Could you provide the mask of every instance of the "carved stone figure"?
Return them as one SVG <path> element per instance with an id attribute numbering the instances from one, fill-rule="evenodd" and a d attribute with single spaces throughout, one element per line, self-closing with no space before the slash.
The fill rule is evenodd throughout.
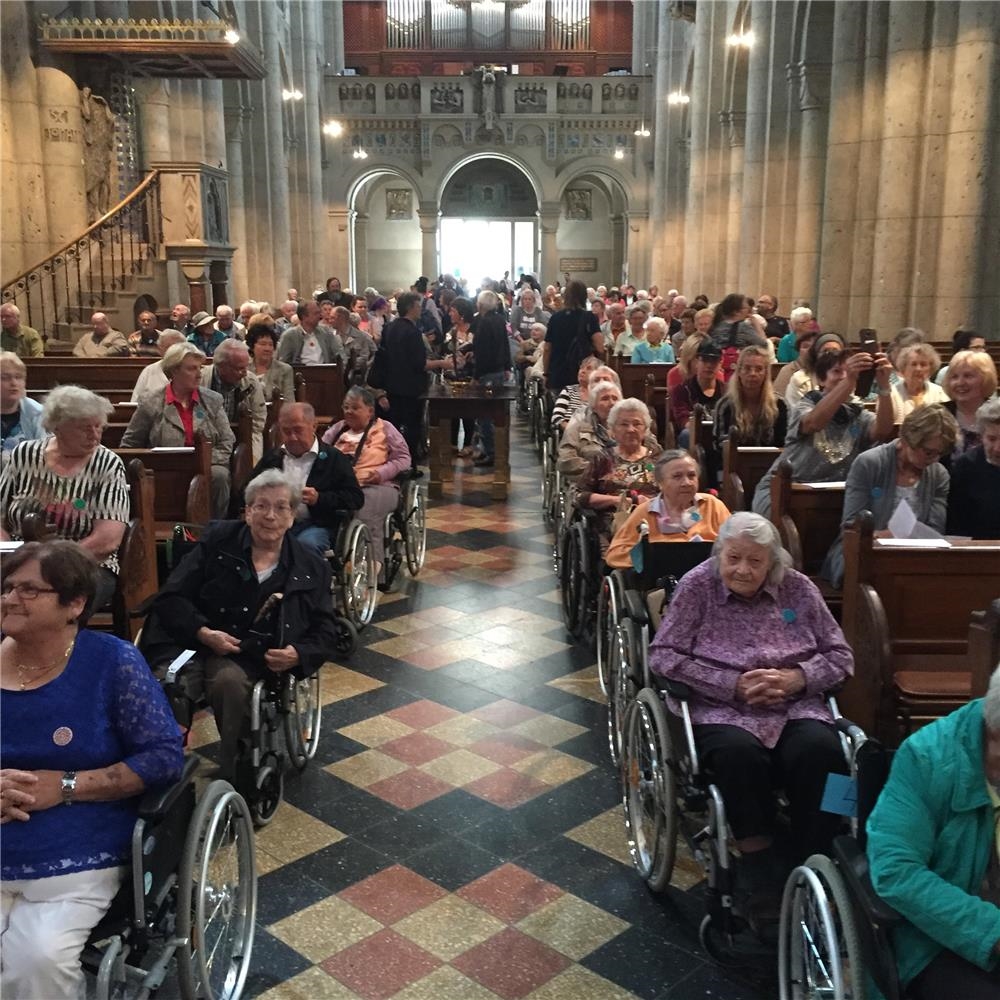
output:
<path id="1" fill-rule="evenodd" d="M 106 100 L 92 94 L 90 87 L 84 87 L 81 92 L 81 112 L 84 142 L 84 168 L 88 221 L 92 222 L 104 215 L 110 208 L 111 170 L 115 139 L 115 116 L 111 111 Z"/>

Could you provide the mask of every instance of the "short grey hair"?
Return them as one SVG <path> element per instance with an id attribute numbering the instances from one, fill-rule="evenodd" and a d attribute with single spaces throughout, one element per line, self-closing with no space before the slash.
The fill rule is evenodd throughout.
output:
<path id="1" fill-rule="evenodd" d="M 234 317 L 234 310 L 230 305 L 224 304 L 217 307 L 215 315 L 218 320 L 226 316 L 230 317 Z"/>
<path id="2" fill-rule="evenodd" d="M 666 337 L 667 327 L 667 323 L 663 318 L 654 316 L 646 320 L 644 327 L 647 331 L 655 328 Z"/>
<path id="3" fill-rule="evenodd" d="M 629 319 L 635 312 L 641 312 L 648 317 L 652 310 L 652 303 L 647 300 L 642 300 L 635 303 L 626 309 L 626 314 Z"/>
<path id="4" fill-rule="evenodd" d="M 5 366 L 13 369 L 22 375 L 26 375 L 27 368 L 23 361 L 15 352 L 5 350 L 0 352 L 0 369 Z"/>
<path id="5" fill-rule="evenodd" d="M 237 353 L 250 354 L 245 342 L 234 338 L 226 338 L 215 350 L 213 357 L 213 361 L 221 360 L 226 361 L 230 359 L 232 355 Z"/>
<path id="6" fill-rule="evenodd" d="M 810 320 L 814 317 L 812 311 L 809 307 L 801 306 L 793 309 L 790 313 L 788 318 L 790 322 L 794 323 L 802 319 L 806 319 Z"/>
<path id="7" fill-rule="evenodd" d="M 657 482 L 659 482 L 662 471 L 671 463 L 677 460 L 686 459 L 698 465 L 690 453 L 684 449 L 674 448 L 662 452 L 657 458 L 654 464 L 654 476 Z"/>
<path id="8" fill-rule="evenodd" d="M 42 425 L 46 431 L 53 432 L 64 422 L 72 420 L 86 420 L 99 419 L 105 424 L 114 411 L 113 405 L 105 398 L 83 387 L 75 385 L 64 385 L 51 390 L 46 397 L 43 408 Z"/>
<path id="9" fill-rule="evenodd" d="M 241 314 L 244 309 L 249 309 L 255 312 L 259 311 L 258 304 L 257 302 L 251 300 L 247 300 L 241 304 L 240 309 Z"/>
<path id="10" fill-rule="evenodd" d="M 376 397 L 369 389 L 363 386 L 355 385 L 348 389 L 344 397 L 345 403 L 348 399 L 354 400 L 369 408 L 374 409 L 376 406 Z"/>
<path id="11" fill-rule="evenodd" d="M 986 430 L 987 426 L 995 426 L 1000 425 L 1000 399 L 993 399 L 985 401 L 977 410 L 975 416 L 977 429 L 981 434 Z"/>
<path id="12" fill-rule="evenodd" d="M 159 338 L 158 345 L 165 352 L 167 348 L 186 341 L 186 336 L 180 331 L 169 327 L 168 329 L 161 331 Z"/>
<path id="13" fill-rule="evenodd" d="M 14 317 L 19 319 L 21 314 L 18 306 L 13 303 L 4 303 L 2 306 L 2 310 L 11 313 Z"/>
<path id="14" fill-rule="evenodd" d="M 942 366 L 941 357 L 933 346 L 924 342 L 917 342 L 902 348 L 897 355 L 895 367 L 901 374 L 914 357 L 921 357 L 929 364 L 931 371 L 931 377 Z"/>
<path id="15" fill-rule="evenodd" d="M 187 356 L 197 356 L 202 364 L 206 358 L 206 354 L 190 342 L 186 341 L 173 345 L 165 352 L 160 366 L 168 380 L 172 378 Z"/>
<path id="16" fill-rule="evenodd" d="M 620 384 L 607 380 L 592 383 L 589 387 L 588 396 L 591 403 L 599 397 L 603 393 L 607 391 L 612 391 L 616 393 L 621 397 L 622 391 Z"/>
<path id="17" fill-rule="evenodd" d="M 592 392 L 598 383 L 593 381 L 595 376 L 599 376 L 598 381 L 604 381 L 611 382 L 620 389 L 621 388 L 620 377 L 614 369 L 606 365 L 601 364 L 591 372 L 591 383 L 589 388 Z"/>
<path id="18" fill-rule="evenodd" d="M 614 405 L 609 413 L 607 423 L 609 428 L 613 428 L 621 417 L 628 413 L 637 413 L 642 417 L 647 433 L 651 426 L 651 419 L 648 407 L 642 400 L 634 397 L 628 397 L 620 400 Z"/>
<path id="19" fill-rule="evenodd" d="M 986 727 L 993 733 L 1000 734 L 1000 664 L 998 664 L 991 676 L 986 694 L 983 701 L 983 716 Z"/>
<path id="20" fill-rule="evenodd" d="M 289 502 L 294 508 L 297 504 L 300 498 L 298 489 L 282 471 L 277 469 L 268 469 L 261 473 L 249 482 L 245 490 L 245 500 L 247 507 L 253 502 L 260 491 L 271 488 L 283 488 L 287 493 Z"/>
<path id="21" fill-rule="evenodd" d="M 721 556 L 725 545 L 733 539 L 746 538 L 755 543 L 769 547 L 771 564 L 768 574 L 768 583 L 775 585 L 782 583 L 786 570 L 792 566 L 792 556 L 783 548 L 778 530 L 772 522 L 758 514 L 750 512 L 738 512 L 733 514 L 722 524 L 712 550 L 712 558 L 715 571 L 718 575 Z"/>
<path id="22" fill-rule="evenodd" d="M 480 314 L 490 313 L 496 311 L 500 301 L 496 293 L 488 289 L 480 292 L 476 300 L 477 309 Z"/>

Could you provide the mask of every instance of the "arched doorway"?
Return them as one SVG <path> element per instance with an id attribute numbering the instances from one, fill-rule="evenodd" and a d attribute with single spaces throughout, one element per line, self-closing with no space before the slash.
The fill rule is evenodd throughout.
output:
<path id="1" fill-rule="evenodd" d="M 561 208 L 557 239 L 560 278 L 566 274 L 591 286 L 602 283 L 610 285 L 629 280 L 630 263 L 637 275 L 642 273 L 640 247 L 632 246 L 630 239 L 629 198 L 618 176 L 600 167 L 587 165 L 566 180 L 560 198 Z"/>
<path id="2" fill-rule="evenodd" d="M 478 159 L 460 166 L 446 181 L 440 200 L 439 249 L 440 271 L 467 280 L 469 289 L 477 288 L 484 277 L 498 279 L 508 270 L 515 281 L 520 273 L 537 273 L 538 249 L 537 223 L 538 199 L 530 178 L 515 164 L 505 159 L 490 157 Z"/>

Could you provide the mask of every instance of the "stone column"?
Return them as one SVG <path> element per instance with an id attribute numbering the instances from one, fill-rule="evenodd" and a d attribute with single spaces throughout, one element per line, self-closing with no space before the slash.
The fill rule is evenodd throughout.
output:
<path id="1" fill-rule="evenodd" d="M 746 114 L 742 110 L 730 109 L 719 114 L 723 127 L 723 137 L 729 148 L 728 209 L 726 227 L 725 288 L 738 288 L 740 276 L 740 258 L 748 251 L 741 226 L 745 131 Z"/>
<path id="2" fill-rule="evenodd" d="M 141 122 L 140 137 L 142 145 L 143 163 L 164 162 L 172 160 L 171 149 L 169 107 L 171 82 L 163 79 L 135 79 L 134 84 L 137 108 Z"/>
<path id="3" fill-rule="evenodd" d="M 665 5 L 656 4 L 657 20 L 656 25 L 657 39 L 652 122 L 653 164 L 651 220 L 653 237 L 652 241 L 649 283 L 657 283 L 662 278 L 669 281 L 665 271 L 665 261 L 668 246 L 672 243 L 666 231 L 667 194 L 670 172 L 671 107 L 667 102 L 667 95 L 670 90 L 670 71 L 671 67 L 670 36 L 673 21 Z"/>
<path id="4" fill-rule="evenodd" d="M 248 260 L 250 248 L 247 239 L 247 228 L 244 177 L 244 165 L 243 144 L 245 136 L 245 126 L 249 116 L 247 109 L 241 105 L 225 107 L 226 158 L 229 174 L 228 191 L 230 242 L 235 247 L 231 269 L 232 284 L 240 296 L 251 294 L 251 284 L 248 267 Z"/>
<path id="5" fill-rule="evenodd" d="M 939 261 L 936 289 L 935 328 L 940 336 L 962 323 L 971 323 L 995 340 L 997 336 L 997 316 L 1000 312 L 1000 280 L 997 249 L 1000 244 L 1000 113 L 996 96 L 1000 90 L 1000 9 L 990 2 L 959 4 L 958 38 L 954 51 L 952 110 L 944 162 L 946 174 L 939 246 Z"/>
<path id="6" fill-rule="evenodd" d="M 319 61 L 322 53 L 319 9 L 317 4 L 299 4 L 298 9 L 301 41 L 296 45 L 293 30 L 293 47 L 302 50 L 302 74 L 305 97 L 303 104 L 303 133 L 299 156 L 304 165 L 301 181 L 300 204 L 304 214 L 306 245 L 300 248 L 300 267 L 295 277 L 296 281 L 303 282 L 303 271 L 307 281 L 325 280 L 322 225 L 323 221 L 322 142 L 320 119 L 320 99 L 322 95 L 323 79 L 319 69 Z M 342 7 L 339 2 L 336 6 L 341 10 L 340 49 L 343 50 Z"/>
<path id="7" fill-rule="evenodd" d="M 352 283 L 351 288 L 359 294 L 363 286 L 361 282 L 367 282 L 367 277 L 369 273 L 368 258 L 368 230 L 369 216 L 364 213 L 355 212 L 353 224 L 353 256 L 351 278 Z M 424 271 L 430 277 L 436 277 L 436 273 L 432 275 L 430 271 Z"/>
<path id="8" fill-rule="evenodd" d="M 328 210 L 327 215 L 329 223 L 326 227 L 328 252 L 327 261 L 331 274 L 339 274 L 348 270 L 350 258 L 350 233 L 351 213 L 343 203 Z"/>
<path id="9" fill-rule="evenodd" d="M 327 0 L 323 4 L 325 47 L 329 68 L 335 73 L 341 73 L 345 67 L 343 4 L 342 0 Z"/>
<path id="10" fill-rule="evenodd" d="M 872 327 L 888 331 L 912 323 L 914 319 L 909 308 L 910 282 L 913 268 L 914 216 L 918 203 L 918 189 L 921 142 L 921 113 L 924 97 L 924 27 L 926 16 L 925 4 L 893 1 L 889 7 L 888 42 L 883 105 L 881 154 L 879 163 L 870 313 Z"/>
<path id="11" fill-rule="evenodd" d="M 419 202 L 418 217 L 422 240 L 421 255 L 421 274 L 433 279 L 438 274 L 437 253 L 438 215 L 438 207 L 436 201 L 424 200 Z"/>
<path id="12" fill-rule="evenodd" d="M 201 114 L 203 125 L 204 161 L 214 168 L 226 164 L 227 146 L 225 127 L 223 89 L 223 82 L 219 80 L 206 80 L 201 82 L 201 91 L 202 105 Z"/>
<path id="13" fill-rule="evenodd" d="M 819 270 L 819 295 L 815 307 L 825 329 L 848 330 L 852 283 L 852 268 L 861 146 L 861 129 L 864 82 L 864 59 L 862 49 L 864 34 L 864 4 L 856 0 L 844 0 L 834 6 L 834 25 L 832 51 L 830 110 L 823 199 Z"/>
<path id="14" fill-rule="evenodd" d="M 624 237 L 623 260 L 623 274 L 622 279 L 644 288 L 653 283 L 650 272 L 649 233 L 649 213 L 639 208 L 630 210 L 624 214 L 622 228 Z"/>
<path id="15" fill-rule="evenodd" d="M 561 279 L 558 259 L 557 236 L 561 206 L 559 202 L 551 202 L 543 201 L 540 206 L 539 217 L 539 224 L 541 235 L 541 258 L 538 276 L 539 282 L 543 288 L 557 279 Z M 617 260 L 618 267 L 622 263 L 620 254 Z M 616 263 L 613 255 L 612 264 Z"/>
<path id="16" fill-rule="evenodd" d="M 798 91 L 798 107 L 801 114 L 799 136 L 798 192 L 795 229 L 792 296 L 816 304 L 819 282 L 819 252 L 821 237 L 821 218 L 827 149 L 827 103 L 822 95 L 828 87 L 829 66 L 809 66 L 801 62 L 792 65 L 793 92 Z"/>

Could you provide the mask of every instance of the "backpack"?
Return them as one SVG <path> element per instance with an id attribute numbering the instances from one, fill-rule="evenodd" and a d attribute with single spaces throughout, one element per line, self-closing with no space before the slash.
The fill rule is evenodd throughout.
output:
<path id="1" fill-rule="evenodd" d="M 735 342 L 740 324 L 738 322 L 730 325 L 729 333 L 726 345 L 721 348 L 722 356 L 720 372 L 727 383 L 735 369 L 741 349 Z"/>

